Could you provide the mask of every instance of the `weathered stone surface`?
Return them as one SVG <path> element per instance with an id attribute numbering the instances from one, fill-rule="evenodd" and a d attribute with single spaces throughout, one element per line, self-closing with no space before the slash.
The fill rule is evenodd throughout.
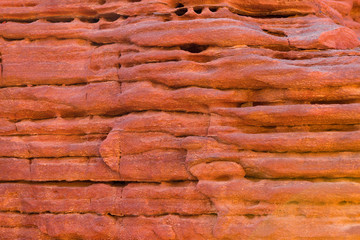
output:
<path id="1" fill-rule="evenodd" d="M 233 133 L 223 134 L 219 133 L 219 138 L 224 141 L 237 144 L 240 149 L 251 150 L 262 152 L 329 152 L 352 151 L 356 152 L 360 150 L 360 139 L 357 131 L 351 132 L 336 132 L 302 133 L 297 132 L 285 133 L 263 134 L 257 134 Z"/>
<path id="2" fill-rule="evenodd" d="M 191 168 L 190 167 L 190 171 L 197 179 L 202 180 L 206 180 L 210 179 L 219 180 L 233 178 L 241 178 L 245 176 L 245 173 L 242 167 L 238 164 L 234 162 L 220 161 L 213 161 L 215 162 L 207 163 L 201 163 L 196 165 Z"/>
<path id="3" fill-rule="evenodd" d="M 212 229 L 217 216 L 210 215 L 187 217 L 173 215 L 153 217 L 130 217 L 116 218 L 105 215 L 101 216 L 93 214 L 50 214 L 46 213 L 37 215 L 37 214 L 32 215 L 11 213 L 1 213 L 0 223 L 3 227 L 0 230 L 5 239 L 13 237 L 17 238 L 40 239 L 72 239 L 76 238 L 87 239 L 165 239 L 215 239 L 212 234 Z"/>
<path id="4" fill-rule="evenodd" d="M 104 137 L 102 134 L 97 134 L 88 136 L 76 135 L 58 135 L 54 136 L 50 135 L 17 136 L 12 136 L 0 137 L 0 155 L 4 157 L 31 158 L 40 157 L 65 157 L 69 156 L 73 157 L 80 156 L 99 156 L 99 147 Z"/>
<path id="5" fill-rule="evenodd" d="M 324 153 L 310 153 L 306 154 L 290 153 L 250 153 L 244 154 L 242 158 L 239 161 L 246 171 L 247 176 L 263 178 L 322 178 L 320 177 L 329 178 L 337 178 L 348 177 L 359 178 L 359 154 L 357 153 L 346 152 L 340 153 Z"/>
<path id="6" fill-rule="evenodd" d="M 356 239 L 358 235 L 359 222 L 355 220 L 349 221 L 345 218 L 331 218 L 331 219 L 319 217 L 320 218 L 290 217 L 282 217 L 274 216 L 256 217 L 253 219 L 249 219 L 245 217 L 230 216 L 232 217 L 221 217 L 214 229 L 214 234 L 217 238 L 222 239 L 285 239 L 297 238 L 310 239 Z"/>
<path id="7" fill-rule="evenodd" d="M 230 0 L 179 1 L 117 0 L 1 0 L 0 5 L 0 239 L 140 239 L 358 239 L 360 210 L 360 137 L 360 0 L 271 1 L 257 0 L 240 1 Z"/>
<path id="8" fill-rule="evenodd" d="M 175 214 L 191 215 L 210 214 L 216 210 L 211 206 L 209 199 L 197 191 L 195 183 L 185 183 L 175 184 L 147 184 L 137 183 L 120 186 L 108 184 L 65 183 L 53 184 L 23 184 L 5 183 L 0 185 L 1 199 L 0 208 L 2 212 L 42 213 L 46 212 L 59 213 L 86 213 L 109 214 L 117 216 L 129 216 Z"/>

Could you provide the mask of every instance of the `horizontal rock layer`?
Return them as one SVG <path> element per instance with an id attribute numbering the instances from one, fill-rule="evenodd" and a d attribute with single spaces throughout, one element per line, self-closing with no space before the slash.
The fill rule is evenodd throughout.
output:
<path id="1" fill-rule="evenodd" d="M 360 0 L 274 1 L 194 0 L 172 1 L 59 0 L 55 2 L 42 0 L 1 0 L 0 7 L 0 239 L 337 239 L 359 239 L 360 193 L 360 137 Z"/>

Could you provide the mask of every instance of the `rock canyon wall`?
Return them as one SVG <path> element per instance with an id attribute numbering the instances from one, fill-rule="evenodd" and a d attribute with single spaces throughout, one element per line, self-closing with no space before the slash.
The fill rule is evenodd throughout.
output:
<path id="1" fill-rule="evenodd" d="M 0 0 L 0 239 L 122 239 L 164 239 L 240 239 L 360 239 L 360 0 L 353 0 L 197 0 Z"/>

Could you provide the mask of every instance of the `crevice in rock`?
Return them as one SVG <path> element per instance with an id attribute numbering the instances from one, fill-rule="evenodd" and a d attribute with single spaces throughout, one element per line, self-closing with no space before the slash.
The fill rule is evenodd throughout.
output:
<path id="1" fill-rule="evenodd" d="M 49 17 L 45 19 L 47 22 L 54 23 L 61 23 L 70 22 L 74 21 L 74 18 L 68 17 Z"/>
<path id="2" fill-rule="evenodd" d="M 265 217 L 269 215 L 267 214 L 262 214 L 264 215 L 256 214 L 244 214 L 243 216 L 249 219 L 253 219 L 257 217 Z M 241 216 L 240 214 L 239 216 Z"/>
<path id="3" fill-rule="evenodd" d="M 107 45 L 107 44 L 96 42 L 90 42 L 91 47 L 92 46 L 99 47 L 106 45 Z"/>
<path id="4" fill-rule="evenodd" d="M 310 101 L 309 104 L 314 105 L 327 105 L 342 104 L 340 105 L 345 104 L 360 103 L 360 99 L 358 100 L 344 100 L 328 101 Z"/>
<path id="5" fill-rule="evenodd" d="M 258 153 L 280 153 L 278 154 L 287 153 L 296 153 L 300 154 L 313 153 L 340 153 L 344 152 L 353 153 L 360 152 L 360 151 L 349 150 L 343 151 L 345 150 L 337 151 L 339 150 L 333 151 L 326 151 L 328 150 L 320 151 L 308 151 L 310 150 L 302 151 L 299 150 L 295 151 L 296 150 L 292 151 L 287 150 L 279 151 L 263 150 L 249 149 L 244 149 L 242 150 L 247 150 Z M 274 133 L 269 133 L 269 135 L 273 134 Z"/>
<path id="6" fill-rule="evenodd" d="M 275 51 L 284 52 L 288 52 L 292 50 L 294 50 L 294 48 L 288 45 L 272 44 L 274 45 L 264 45 L 259 48 L 263 48 L 268 49 Z M 251 46 L 251 47 L 255 47 L 253 46 Z M 250 44 L 249 46 L 250 48 Z"/>
<path id="7" fill-rule="evenodd" d="M 12 210 L 6 211 L 2 210 L 0 213 L 16 214 L 27 215 L 41 215 L 45 214 L 58 215 L 75 215 L 79 214 L 80 215 L 89 214 L 93 214 L 99 216 L 105 216 L 102 214 L 91 211 L 85 212 L 76 211 L 70 212 L 67 211 L 65 212 L 60 211 L 56 212 L 50 211 L 40 211 L 36 212 L 32 211 L 26 211 Z"/>
<path id="8" fill-rule="evenodd" d="M 283 101 L 255 102 L 241 102 L 236 105 L 240 108 L 251 108 L 259 106 L 275 106 L 296 105 L 303 105 L 305 104 L 310 106 L 311 105 L 340 105 L 351 104 L 360 103 L 360 97 L 359 99 L 343 100 L 338 100 L 330 101 L 332 100 L 316 101 Z"/>
<path id="9" fill-rule="evenodd" d="M 263 175 L 259 176 L 251 175 L 252 176 L 246 175 L 244 178 L 253 182 L 268 181 L 275 181 L 273 182 L 280 181 L 291 181 L 295 183 L 296 182 L 308 182 L 312 183 L 325 182 L 333 183 L 340 182 L 353 182 L 360 183 L 360 177 L 302 177 L 298 176 L 294 177 L 280 177 L 282 178 L 276 177 L 270 177 Z M 333 152 L 314 152 L 317 153 L 335 153 Z M 352 153 L 347 151 L 346 153 Z M 343 152 L 337 152 L 340 153 L 345 153 Z M 257 151 L 252 151 L 255 152 Z"/>
<path id="10" fill-rule="evenodd" d="M 100 18 L 104 18 L 105 20 L 109 22 L 113 22 L 117 20 L 121 17 L 121 15 L 113 12 L 114 13 L 108 13 L 99 15 Z"/>
<path id="11" fill-rule="evenodd" d="M 330 124 L 326 125 L 320 124 L 299 124 L 275 126 L 266 126 L 259 124 L 261 125 L 247 125 L 239 126 L 243 133 L 253 134 L 274 133 L 279 133 L 302 132 L 345 132 L 360 131 L 360 124 Z"/>
<path id="12" fill-rule="evenodd" d="M 265 33 L 275 36 L 280 37 L 287 37 L 287 35 L 282 31 L 276 30 L 262 29 Z"/>
<path id="13" fill-rule="evenodd" d="M 34 18 L 24 19 L 8 18 L 0 18 L 0 23 L 14 22 L 17 23 L 31 23 L 35 22 L 39 20 L 39 18 Z"/>
<path id="14" fill-rule="evenodd" d="M 359 205 L 360 203 L 356 203 L 352 201 L 342 201 L 337 204 L 339 205 Z"/>
<path id="15" fill-rule="evenodd" d="M 127 62 L 121 66 L 128 68 L 142 65 L 158 63 L 165 63 L 178 62 L 182 61 L 182 59 L 174 57 L 173 59 L 156 60 L 154 60 L 150 59 L 140 63 L 137 63 Z"/>
<path id="16" fill-rule="evenodd" d="M 29 163 L 29 171 L 31 177 L 32 175 L 32 169 L 33 159 L 35 158 L 30 158 L 28 159 Z M 2 183 L 0 180 L 0 185 Z"/>
<path id="17" fill-rule="evenodd" d="M 204 51 L 210 46 L 208 45 L 191 44 L 184 44 L 186 45 L 181 45 L 180 48 L 182 50 L 187 51 L 191 53 L 199 53 Z"/>
<path id="18" fill-rule="evenodd" d="M 63 180 L 55 181 L 57 180 L 52 181 L 44 180 L 46 181 L 32 180 L 31 181 L 25 180 L 4 181 L 0 181 L 0 184 L 19 184 L 38 185 L 45 186 L 50 185 L 48 186 L 69 187 L 85 187 L 90 186 L 96 184 L 104 184 L 115 187 L 124 187 L 130 184 L 151 184 L 160 185 L 164 183 L 170 186 L 173 185 L 175 186 L 179 184 L 187 184 L 197 182 L 197 180 L 183 179 L 185 180 L 171 180 L 165 181 L 161 180 L 157 181 L 148 181 L 142 180 L 136 181 L 132 180 L 128 181 L 116 181 L 112 180 L 106 181 L 83 180 L 71 181 Z M 49 159 L 48 156 L 44 159 Z M 60 159 L 57 156 L 56 159 Z M 35 159 L 41 159 L 40 157 Z M 101 157 L 96 157 L 99 158 Z"/>
<path id="19" fill-rule="evenodd" d="M 100 18 L 90 18 L 83 17 L 79 18 L 80 21 L 86 23 L 95 23 L 99 22 Z"/>
<path id="20" fill-rule="evenodd" d="M 9 38 L 2 36 L 3 40 L 4 40 L 8 42 L 17 41 L 21 41 L 26 39 L 24 38 Z"/>
<path id="21" fill-rule="evenodd" d="M 279 14 L 272 13 L 266 12 L 251 12 L 245 11 L 231 7 L 227 7 L 229 10 L 231 12 L 238 15 L 239 16 L 249 17 L 262 19 L 281 18 L 288 18 L 299 17 L 303 17 L 309 15 L 306 13 L 302 13 L 290 12 Z"/>
<path id="22" fill-rule="evenodd" d="M 0 82 L 3 78 L 3 74 L 4 72 L 3 65 L 2 54 L 0 52 Z"/>

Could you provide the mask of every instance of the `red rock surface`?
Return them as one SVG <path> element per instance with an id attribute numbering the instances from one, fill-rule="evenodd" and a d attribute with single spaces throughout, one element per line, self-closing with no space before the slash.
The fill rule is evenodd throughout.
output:
<path id="1" fill-rule="evenodd" d="M 180 0 L 0 0 L 0 239 L 118 239 L 122 240 L 141 239 L 242 239 L 360 239 L 360 0 L 354 0 L 268 1 L 260 0 Z"/>

